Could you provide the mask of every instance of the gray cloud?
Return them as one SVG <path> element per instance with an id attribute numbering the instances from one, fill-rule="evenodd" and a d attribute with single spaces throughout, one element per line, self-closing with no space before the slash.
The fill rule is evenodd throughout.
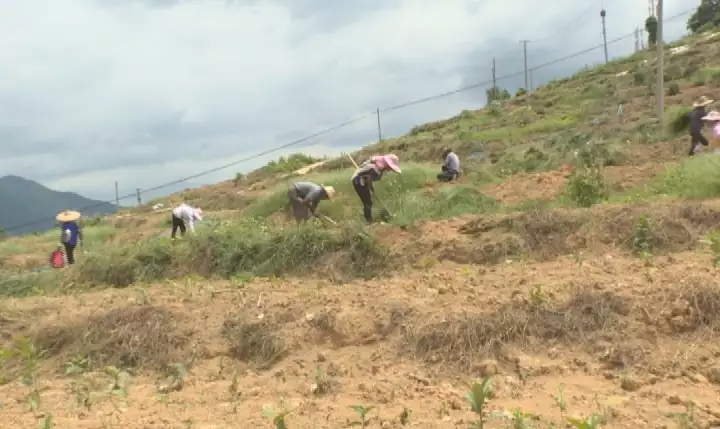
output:
<path id="1" fill-rule="evenodd" d="M 5 36 L 0 41 L 0 138 L 6 151 L 0 163 L 0 174 L 15 174 L 97 198 L 111 199 L 114 179 L 130 190 L 144 189 L 257 153 L 375 110 L 490 79 L 491 59 L 496 56 L 499 76 L 522 70 L 522 48 L 517 39 L 528 38 L 531 67 L 601 42 L 599 12 L 572 0 L 563 0 L 537 10 L 532 0 L 487 1 L 455 0 L 433 3 L 404 0 L 340 3 L 315 0 L 194 1 L 172 0 L 27 0 L 7 5 L 0 20 Z M 485 89 L 481 88 L 381 115 L 384 136 L 399 135 L 417 124 L 483 105 Z M 332 154 L 376 140 L 376 118 L 371 116 L 354 125 L 308 141 L 282 153 L 306 150 Z M 644 21 L 646 7 L 617 0 L 606 0 L 609 38 L 628 33 Z M 535 85 L 602 61 L 602 50 L 537 70 L 533 75 Z M 276 158 L 280 152 L 164 190 L 170 191 L 225 179 Z M 632 51 L 633 39 L 611 45 L 611 55 L 618 56 Z M 684 0 L 666 0 L 669 16 L 691 6 Z M 683 33 L 685 18 L 668 25 L 668 39 Z M 524 85 L 522 75 L 498 82 L 511 90 Z"/>

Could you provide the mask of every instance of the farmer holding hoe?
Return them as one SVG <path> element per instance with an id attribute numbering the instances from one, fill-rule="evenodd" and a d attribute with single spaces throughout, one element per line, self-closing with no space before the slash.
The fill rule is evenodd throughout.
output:
<path id="1" fill-rule="evenodd" d="M 318 185 L 312 182 L 297 182 L 292 184 L 287 194 L 291 205 L 294 217 L 298 225 L 309 220 L 311 216 L 316 217 L 333 222 L 328 218 L 315 212 L 320 201 L 332 199 L 335 194 L 335 189 L 331 186 Z"/>
<path id="2" fill-rule="evenodd" d="M 368 224 L 372 224 L 372 209 L 374 193 L 373 182 L 381 180 L 385 172 L 393 171 L 401 174 L 398 157 L 393 154 L 386 154 L 372 157 L 359 166 L 357 168 L 351 178 L 353 186 L 363 205 L 363 212 L 365 220 Z"/>

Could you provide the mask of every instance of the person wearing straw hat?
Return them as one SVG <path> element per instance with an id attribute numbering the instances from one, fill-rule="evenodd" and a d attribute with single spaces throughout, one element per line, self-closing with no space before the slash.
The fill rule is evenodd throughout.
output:
<path id="1" fill-rule="evenodd" d="M 172 209 L 172 223 L 171 238 L 175 239 L 178 228 L 181 232 L 181 236 L 184 236 L 188 227 L 193 234 L 195 232 L 194 223 L 195 220 L 202 221 L 203 210 L 199 208 L 194 208 L 184 203 L 183 203 Z"/>
<path id="2" fill-rule="evenodd" d="M 332 199 L 335 194 L 335 189 L 331 186 L 319 185 L 312 182 L 299 182 L 292 184 L 287 194 L 291 205 L 294 217 L 298 224 L 308 221 L 311 215 L 317 217 L 316 210 L 320 201 Z"/>
<path id="3" fill-rule="evenodd" d="M 76 211 L 63 211 L 56 216 L 56 220 L 60 223 L 61 235 L 60 244 L 57 249 L 64 248 L 65 257 L 68 265 L 73 265 L 75 262 L 74 252 L 77 245 L 82 243 L 82 231 L 79 224 L 79 220 L 82 215 Z"/>
<path id="4" fill-rule="evenodd" d="M 702 95 L 693 105 L 693 109 L 689 114 L 690 121 L 689 128 L 691 139 L 691 146 L 688 155 L 691 156 L 700 151 L 701 147 L 699 146 L 708 146 L 709 144 L 707 139 L 702 135 L 703 119 L 707 114 L 705 107 L 713 103 L 714 101 Z"/>
<path id="5" fill-rule="evenodd" d="M 372 211 L 374 188 L 372 183 L 381 180 L 385 172 L 393 171 L 398 173 L 402 173 L 399 165 L 399 158 L 393 154 L 373 156 L 358 167 L 351 178 L 353 186 L 363 205 L 363 213 L 365 220 L 368 224 L 372 224 Z"/>

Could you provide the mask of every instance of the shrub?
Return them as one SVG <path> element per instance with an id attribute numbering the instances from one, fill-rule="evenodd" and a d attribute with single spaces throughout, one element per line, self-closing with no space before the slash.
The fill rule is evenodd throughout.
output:
<path id="1" fill-rule="evenodd" d="M 655 194 L 662 194 L 690 198 L 710 198 L 720 196 L 720 160 L 714 157 L 699 156 L 683 160 L 678 166 L 667 170 L 663 176 L 657 181 L 650 186 Z"/>
<path id="2" fill-rule="evenodd" d="M 690 108 L 678 106 L 675 106 L 668 108 L 664 114 L 669 133 L 676 135 L 687 131 L 690 121 L 689 114 L 691 110 Z"/>
<path id="3" fill-rule="evenodd" d="M 104 284 L 122 287 L 141 281 L 155 281 L 167 278 L 178 278 L 189 275 L 226 278 L 242 273 L 249 273 L 260 276 L 280 276 L 288 273 L 307 274 L 326 273 L 332 267 L 338 274 L 368 278 L 378 274 L 386 265 L 387 250 L 363 230 L 347 229 L 336 231 L 320 228 L 314 225 L 274 229 L 257 220 L 247 220 L 240 223 L 221 225 L 209 232 L 195 236 L 190 236 L 175 242 L 168 240 L 154 240 L 108 250 L 102 254 L 93 254 L 79 264 L 75 272 L 76 281 L 95 285 Z M 333 258 L 333 266 L 323 261 L 333 254 L 341 254 L 340 258 Z"/>
<path id="4" fill-rule="evenodd" d="M 599 166 L 587 166 L 575 169 L 565 185 L 565 196 L 577 205 L 581 207 L 589 207 L 605 200 L 608 196 L 607 189 L 602 172 Z"/>
<path id="5" fill-rule="evenodd" d="M 680 94 L 680 88 L 678 83 L 676 82 L 671 82 L 668 86 L 667 91 L 667 95 L 670 96 L 674 96 Z"/>
<path id="6" fill-rule="evenodd" d="M 636 86 L 637 85 L 642 85 L 646 84 L 647 80 L 647 78 L 646 74 L 640 71 L 638 71 L 633 74 L 633 80 Z"/>

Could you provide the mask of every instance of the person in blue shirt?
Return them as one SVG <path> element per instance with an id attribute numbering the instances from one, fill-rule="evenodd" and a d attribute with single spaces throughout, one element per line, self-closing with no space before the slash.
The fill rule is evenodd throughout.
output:
<path id="1" fill-rule="evenodd" d="M 82 231 L 79 225 L 80 213 L 76 211 L 65 211 L 56 215 L 56 219 L 60 224 L 61 234 L 60 247 L 64 248 L 66 258 L 68 265 L 73 265 L 75 262 L 74 252 L 77 245 L 82 243 Z"/>

